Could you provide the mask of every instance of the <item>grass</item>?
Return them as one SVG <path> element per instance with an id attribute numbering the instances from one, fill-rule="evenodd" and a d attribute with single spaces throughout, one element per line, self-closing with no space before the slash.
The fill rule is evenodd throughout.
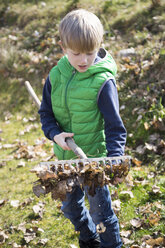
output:
<path id="1" fill-rule="evenodd" d="M 40 160 L 37 156 L 34 161 L 28 161 L 26 158 L 21 160 L 25 161 L 25 167 L 18 168 L 19 160 L 14 158 L 11 161 L 11 156 L 15 154 L 15 149 L 1 149 L 0 151 L 1 161 L 6 161 L 6 165 L 0 169 L 0 186 L 1 188 L 0 199 L 5 199 L 5 204 L 0 209 L 1 215 L 0 222 L 0 226 L 7 234 L 9 238 L 2 247 L 10 247 L 9 244 L 15 242 L 19 244 L 25 244 L 22 231 L 17 230 L 20 223 L 26 222 L 25 226 L 31 228 L 38 227 L 42 228 L 44 232 L 39 232 L 34 240 L 30 242 L 30 247 L 38 247 L 37 243 L 38 243 L 40 239 L 46 238 L 50 239 L 45 247 L 52 247 L 56 243 L 56 247 L 63 248 L 70 247 L 69 244 L 73 244 L 77 245 L 78 235 L 74 230 L 73 226 L 64 217 L 60 209 L 60 201 L 53 201 L 49 194 L 47 197 L 39 199 L 32 194 L 32 183 L 37 180 L 34 174 L 30 174 L 30 169 L 34 167 Z M 143 214 L 137 212 L 137 208 L 158 202 L 163 205 L 165 198 L 165 185 L 164 176 L 158 174 L 156 178 L 150 178 L 144 186 L 140 183 L 147 179 L 149 173 L 155 171 L 155 167 L 141 167 L 133 167 L 130 173 L 131 179 L 134 184 L 131 188 L 134 198 L 125 200 L 124 198 L 120 197 L 120 192 L 131 189 L 123 183 L 117 187 L 111 187 L 111 192 L 116 191 L 118 196 L 116 199 L 120 199 L 121 203 L 121 209 L 118 215 L 121 226 L 125 226 L 120 230 L 132 230 L 130 220 L 134 218 L 143 218 Z M 18 137 L 18 132 L 25 129 L 25 125 L 20 121 L 15 122 L 13 118 L 8 125 L 1 121 L 1 126 L 3 133 L 1 134 L 2 144 L 13 143 Z M 132 239 L 139 243 L 138 239 L 146 233 L 152 235 L 155 229 L 162 234 L 165 232 L 164 228 L 163 219 L 159 221 L 159 225 L 151 226 L 149 228 L 137 229 L 131 236 Z M 30 145 L 35 145 L 35 141 L 38 137 L 42 138 L 42 133 L 38 130 L 34 130 L 21 138 L 20 141 L 25 141 Z M 41 201 L 44 205 L 44 211 L 43 218 L 39 218 L 33 211 L 33 206 L 38 204 Z M 152 193 L 152 186 L 155 184 L 160 187 L 161 194 L 157 196 Z M 47 155 L 51 154 L 51 145 L 49 142 L 43 146 L 43 150 L 47 150 Z M 21 206 L 15 208 L 10 205 L 11 200 L 19 200 Z M 33 200 L 28 204 L 22 205 L 29 197 Z M 164 210 L 162 210 L 161 216 L 165 214 Z M 16 131 L 13 131 L 13 126 Z M 147 226 L 147 220 L 145 220 Z"/>
<path id="2" fill-rule="evenodd" d="M 160 145 L 160 141 L 164 139 L 164 125 L 165 121 L 164 112 L 164 69 L 165 61 L 163 24 L 165 25 L 164 5 L 162 0 L 161 6 L 153 7 L 151 1 L 132 1 L 128 0 L 108 1 L 88 0 L 78 1 L 64 1 L 62 6 L 60 1 L 47 0 L 44 7 L 40 1 L 0 1 L 1 24 L 0 33 L 0 51 L 1 55 L 0 70 L 0 189 L 0 200 L 4 200 L 0 207 L 0 230 L 4 231 L 8 237 L 1 247 L 6 248 L 12 247 L 15 242 L 22 247 L 29 247 L 33 248 L 45 246 L 39 244 L 39 240 L 48 238 L 45 248 L 70 248 L 72 244 L 78 245 L 78 235 L 71 224 L 63 215 L 60 209 L 61 201 L 53 201 L 50 195 L 39 198 L 35 197 L 32 191 L 33 182 L 37 180 L 36 176 L 30 173 L 30 169 L 43 160 L 53 154 L 52 143 L 45 138 L 41 129 L 37 109 L 25 89 L 24 82 L 29 80 L 41 100 L 43 84 L 51 67 L 56 64 L 61 55 L 61 51 L 58 45 L 58 24 L 60 19 L 70 10 L 77 7 L 84 7 L 96 13 L 101 19 L 106 30 L 104 47 L 111 52 L 118 65 L 118 73 L 117 82 L 119 90 L 120 105 L 125 107 L 121 110 L 121 115 L 128 132 L 126 152 L 142 162 L 141 166 L 133 163 L 127 182 L 116 186 L 110 186 L 113 200 L 120 200 L 121 208 L 117 213 L 120 223 L 121 232 L 128 230 L 132 233 L 129 238 L 136 245 L 142 246 L 142 239 L 144 235 L 149 235 L 153 238 L 159 238 L 165 235 L 164 221 L 165 217 L 165 207 L 164 147 Z M 31 229 L 38 231 L 32 232 L 37 236 L 26 245 L 24 232 L 19 229 L 19 225 L 25 221 L 26 230 Z M 134 47 L 137 55 L 124 59 L 118 55 L 119 50 Z M 145 149 L 145 143 L 151 142 L 151 136 L 157 134 L 158 138 L 151 144 L 156 146 L 156 151 Z M 41 202 L 44 209 L 43 217 L 33 212 L 33 207 Z M 35 152 L 32 158 L 28 158 L 28 151 L 24 156 L 18 153 L 20 147 L 26 151 L 31 148 Z M 132 226 L 130 221 L 135 218 L 142 220 L 143 224 L 139 227 Z M 134 197 L 123 197 L 122 191 L 131 191 Z M 11 200 L 19 200 L 19 207 L 11 206 Z M 136 150 L 138 146 L 142 146 L 144 153 L 140 154 Z M 154 184 L 161 189 L 156 193 L 153 192 Z M 25 162 L 25 167 L 19 167 L 20 162 Z M 148 67 L 144 68 L 144 61 L 148 61 Z M 7 144 L 13 144 L 12 148 L 5 148 Z M 131 247 L 131 243 L 127 243 L 124 247 Z M 37 230 L 41 227 L 44 231 Z M 43 156 L 46 151 L 46 157 Z M 6 9 L 9 4 L 10 8 Z"/>

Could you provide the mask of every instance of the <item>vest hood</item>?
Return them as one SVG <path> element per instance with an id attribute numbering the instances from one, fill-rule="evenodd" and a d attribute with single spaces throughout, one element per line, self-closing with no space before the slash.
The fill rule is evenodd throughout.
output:
<path id="1" fill-rule="evenodd" d="M 90 66 L 86 72 L 80 73 L 77 74 L 79 80 L 82 79 L 87 78 L 92 75 L 102 72 L 109 72 L 114 76 L 116 75 L 117 71 L 117 67 L 115 62 L 113 58 L 105 49 L 101 48 L 100 48 L 98 53 L 97 55 L 98 57 L 97 62 L 96 62 L 91 66 Z M 60 71 L 60 73 L 67 77 L 71 75 L 75 69 L 69 62 L 68 59 L 67 55 L 65 55 L 59 60 L 57 65 Z"/>

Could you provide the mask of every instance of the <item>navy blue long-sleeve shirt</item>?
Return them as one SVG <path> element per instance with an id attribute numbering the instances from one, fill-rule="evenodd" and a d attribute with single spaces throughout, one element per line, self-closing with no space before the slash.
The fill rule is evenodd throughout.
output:
<path id="1" fill-rule="evenodd" d="M 105 134 L 106 140 L 107 156 L 111 157 L 114 156 L 119 156 L 124 154 L 124 149 L 126 141 L 126 130 L 123 123 L 119 113 L 119 106 L 118 95 L 116 85 L 113 79 L 108 79 L 104 84 L 100 90 L 98 97 L 98 107 L 103 116 L 105 124 Z M 43 91 L 43 95 L 40 109 L 39 110 L 40 118 L 42 126 L 42 130 L 44 131 L 45 136 L 49 139 L 53 141 L 54 136 L 62 132 L 63 132 L 58 124 L 56 120 L 52 109 L 51 96 L 51 84 L 48 76 L 46 80 Z"/>

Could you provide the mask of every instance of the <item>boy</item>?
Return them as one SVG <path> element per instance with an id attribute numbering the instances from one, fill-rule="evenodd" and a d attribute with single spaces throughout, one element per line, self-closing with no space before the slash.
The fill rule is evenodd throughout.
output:
<path id="1" fill-rule="evenodd" d="M 47 138 L 54 141 L 54 152 L 58 159 L 71 159 L 76 157 L 67 145 L 65 141 L 65 137 L 73 137 L 75 141 L 89 157 L 118 156 L 123 155 L 126 138 L 126 131 L 119 114 L 119 107 L 117 91 L 114 77 L 116 73 L 116 65 L 112 57 L 107 51 L 100 47 L 103 36 L 103 28 L 99 19 L 92 13 L 82 9 L 69 12 L 62 20 L 59 28 L 61 46 L 65 55 L 59 61 L 57 65 L 51 70 L 44 87 L 42 103 L 39 112 L 43 130 Z M 108 186 L 98 187 L 94 198 L 89 195 L 86 187 L 82 190 L 77 185 L 71 193 L 67 193 L 66 201 L 62 202 L 62 210 L 64 214 L 73 224 L 76 230 L 80 232 L 79 241 L 80 248 L 118 248 L 122 246 L 120 237 L 118 220 L 112 209 L 110 195 Z M 96 230 L 96 226 L 102 222 L 106 230 L 99 235 Z M 90 204 L 89 210 L 85 207 L 84 198 L 84 192 L 86 193 Z"/>

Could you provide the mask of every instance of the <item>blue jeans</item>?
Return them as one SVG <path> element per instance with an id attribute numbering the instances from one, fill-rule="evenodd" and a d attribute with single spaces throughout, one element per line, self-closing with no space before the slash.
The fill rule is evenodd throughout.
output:
<path id="1" fill-rule="evenodd" d="M 112 208 L 111 203 L 111 199 L 108 186 L 106 186 L 97 188 L 94 197 L 87 194 L 88 189 L 86 186 L 83 192 L 80 187 L 77 186 L 71 193 L 67 193 L 66 201 L 63 201 L 61 209 L 63 212 L 65 217 L 69 219 L 75 227 L 75 230 L 80 232 L 80 239 L 86 242 L 97 237 L 98 235 L 96 231 L 96 225 L 102 222 L 106 228 L 105 232 L 99 234 L 101 243 L 101 248 L 120 248 L 122 245 L 119 232 L 119 225 L 118 220 Z M 88 198 L 90 206 L 90 209 L 88 210 L 85 205 L 85 192 Z"/>

